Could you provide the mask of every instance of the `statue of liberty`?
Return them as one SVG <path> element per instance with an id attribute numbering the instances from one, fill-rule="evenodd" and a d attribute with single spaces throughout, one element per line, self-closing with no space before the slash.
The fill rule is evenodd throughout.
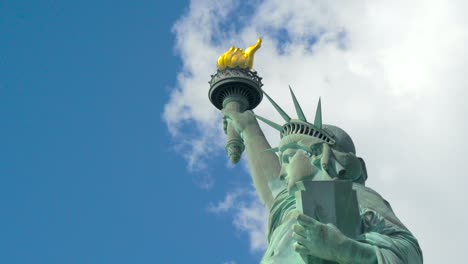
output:
<path id="1" fill-rule="evenodd" d="M 245 51 L 232 48 L 218 59 L 218 70 L 211 80 L 210 99 L 214 105 L 223 111 L 224 129 L 228 136 L 227 150 L 233 162 L 237 162 L 245 149 L 252 179 L 259 198 L 269 213 L 269 219 L 267 237 L 268 245 L 261 262 L 265 264 L 308 263 L 360 263 L 405 263 L 414 264 L 423 263 L 421 250 L 416 239 L 396 216 L 389 203 L 373 190 L 365 186 L 367 175 L 365 164 L 362 158 L 358 157 L 352 139 L 343 129 L 332 125 L 322 124 L 321 102 L 319 100 L 313 122 L 309 122 L 291 88 L 290 93 L 295 106 L 297 118 L 292 118 L 270 97 L 261 88 L 261 80 L 252 69 L 253 61 L 253 54 L 260 47 L 261 39 L 257 43 Z M 255 114 L 250 110 L 260 103 L 264 94 L 285 122 L 282 126 Z M 261 120 L 279 132 L 281 139 L 277 147 L 272 148 L 265 137 L 257 120 Z"/>

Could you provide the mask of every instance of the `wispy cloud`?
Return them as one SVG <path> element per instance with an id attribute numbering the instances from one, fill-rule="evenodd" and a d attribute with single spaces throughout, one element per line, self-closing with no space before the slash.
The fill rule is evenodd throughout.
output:
<path id="1" fill-rule="evenodd" d="M 467 160 L 463 150 L 468 148 L 464 135 L 467 128 L 468 105 L 464 102 L 468 92 L 466 88 L 466 71 L 468 64 L 468 50 L 464 47 L 468 40 L 468 23 L 462 10 L 468 10 L 468 1 L 421 0 L 411 1 L 290 1 L 268 0 L 257 2 L 246 11 L 241 1 L 192 0 L 189 10 L 174 26 L 177 53 L 183 61 L 183 67 L 164 114 L 169 131 L 184 147 L 183 156 L 187 159 L 189 167 L 203 169 L 210 155 L 223 153 L 224 140 L 219 112 L 208 102 L 207 95 L 209 77 L 215 70 L 216 57 L 233 44 L 242 48 L 252 44 L 259 35 L 264 37 L 263 46 L 256 55 L 255 67 L 264 79 L 264 89 L 292 114 L 294 107 L 288 96 L 287 85 L 291 84 L 306 113 L 312 115 L 318 97 L 322 96 L 324 122 L 337 125 L 345 129 L 354 139 L 358 152 L 366 161 L 369 174 L 368 184 L 389 200 L 398 215 L 420 240 L 427 263 L 455 262 L 463 257 L 460 250 L 454 250 L 464 243 L 463 234 L 468 233 L 468 228 L 462 224 L 468 213 L 460 211 L 468 201 L 464 188 L 468 181 L 460 171 Z M 273 120 L 280 120 L 270 105 L 263 101 L 255 110 L 258 114 Z M 457 233 L 433 229 L 448 219 L 459 227 Z M 264 127 L 265 134 L 273 145 L 279 143 L 276 132 Z M 183 128 L 189 124 L 195 132 L 188 138 Z M 240 218 L 233 223 L 240 226 L 244 221 Z"/>
<path id="2" fill-rule="evenodd" d="M 237 230 L 248 234 L 250 243 L 250 247 L 252 251 L 258 251 L 266 249 L 266 228 L 268 216 L 263 206 L 256 197 L 255 192 L 252 187 L 249 189 L 238 189 L 227 194 L 224 199 L 215 204 L 210 204 L 207 210 L 213 213 L 229 213 L 233 218 L 233 223 Z"/>

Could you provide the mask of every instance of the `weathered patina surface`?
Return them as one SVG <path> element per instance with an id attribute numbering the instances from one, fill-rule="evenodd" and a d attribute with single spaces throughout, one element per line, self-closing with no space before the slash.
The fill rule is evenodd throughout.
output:
<path id="1" fill-rule="evenodd" d="M 290 90 L 296 109 L 298 119 L 293 119 L 265 93 L 265 95 L 286 122 L 283 126 L 256 115 L 250 110 L 243 111 L 224 105 L 223 114 L 225 131 L 244 144 L 252 179 L 258 195 L 270 215 L 267 236 L 268 246 L 261 262 L 266 264 L 305 263 L 360 263 L 404 263 L 415 264 L 422 263 L 422 253 L 416 239 L 394 214 L 388 202 L 373 190 L 365 186 L 367 175 L 364 160 L 358 157 L 351 137 L 343 130 L 335 126 L 322 124 L 322 116 L 320 99 L 313 124 L 308 122 L 292 90 Z M 266 139 L 256 119 L 261 120 L 279 131 L 281 139 L 279 146 L 272 148 Z M 239 67 L 223 55 L 221 60 L 223 68 L 217 71 L 239 71 Z M 250 69 L 252 65 L 250 60 L 245 60 L 241 62 L 244 68 Z M 317 191 L 328 189 L 319 197 Z M 240 103 L 248 99 L 236 98 Z M 323 181 L 327 187 L 318 187 Z M 242 89 L 250 89 L 244 85 Z"/>

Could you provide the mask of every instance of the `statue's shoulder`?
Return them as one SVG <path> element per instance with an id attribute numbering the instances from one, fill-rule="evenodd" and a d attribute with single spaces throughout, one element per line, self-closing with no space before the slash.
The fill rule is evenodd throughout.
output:
<path id="1" fill-rule="evenodd" d="M 360 204 L 363 203 L 363 204 L 372 206 L 381 207 L 381 206 L 388 207 L 391 211 L 391 207 L 390 205 L 379 193 L 372 189 L 362 184 L 358 183 L 353 183 L 353 189 L 356 190 L 356 191 Z"/>
<path id="2" fill-rule="evenodd" d="M 386 200 L 378 193 L 374 190 L 368 187 L 358 183 L 353 183 L 353 189 L 356 190 L 357 199 L 360 207 L 364 209 L 372 210 L 378 213 L 382 216 L 388 221 L 389 221 L 403 229 L 407 230 L 407 229 L 394 213 L 389 202 Z"/>

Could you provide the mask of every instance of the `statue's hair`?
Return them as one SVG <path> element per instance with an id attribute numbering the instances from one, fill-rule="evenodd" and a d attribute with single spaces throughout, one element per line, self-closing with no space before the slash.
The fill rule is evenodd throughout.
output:
<path id="1" fill-rule="evenodd" d="M 314 144 L 319 143 L 323 143 L 323 141 L 311 136 L 300 134 L 291 134 L 286 136 L 281 139 L 278 147 L 280 151 L 284 146 L 295 144 L 305 147 L 309 147 Z"/>

